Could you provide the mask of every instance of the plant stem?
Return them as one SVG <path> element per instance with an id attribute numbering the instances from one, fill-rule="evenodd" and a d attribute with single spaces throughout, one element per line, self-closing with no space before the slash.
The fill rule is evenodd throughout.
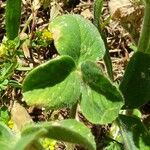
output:
<path id="1" fill-rule="evenodd" d="M 106 52 L 104 57 L 104 61 L 106 66 L 108 75 L 112 81 L 114 80 L 113 73 L 112 64 L 109 52 L 109 50 L 106 37 L 104 33 L 103 33 L 101 29 L 100 18 L 103 5 L 103 0 L 95 0 L 94 5 L 94 24 L 97 28 L 104 42 L 105 48 L 106 48 Z"/>
<path id="2" fill-rule="evenodd" d="M 71 119 L 75 119 L 76 118 L 76 114 L 77 110 L 78 102 L 76 103 L 71 107 L 70 112 L 69 118 Z M 74 146 L 75 148 L 74 144 L 70 143 L 66 143 L 66 150 L 74 150 Z"/>
<path id="3" fill-rule="evenodd" d="M 22 33 L 24 33 L 28 27 L 31 22 L 33 18 L 33 15 L 31 14 L 26 22 L 24 27 L 21 32 Z"/>
<path id="4" fill-rule="evenodd" d="M 104 45 L 105 43 L 106 52 L 104 56 L 104 60 L 107 70 L 107 72 L 109 76 L 112 81 L 114 80 L 113 71 L 112 64 L 110 56 L 108 47 L 107 40 L 104 34 L 103 33 L 102 39 L 103 37 Z"/>
<path id="5" fill-rule="evenodd" d="M 145 6 L 144 19 L 142 28 L 140 37 L 138 45 L 138 51 L 144 52 L 145 53 L 150 54 L 150 1 L 145 1 Z"/>
<path id="6" fill-rule="evenodd" d="M 21 10 L 21 5 L 22 1 L 20 0 L 7 0 L 6 5 L 6 20 L 5 18 L 6 22 L 6 34 L 9 40 L 14 40 L 18 35 L 19 28 L 20 26 Z"/>

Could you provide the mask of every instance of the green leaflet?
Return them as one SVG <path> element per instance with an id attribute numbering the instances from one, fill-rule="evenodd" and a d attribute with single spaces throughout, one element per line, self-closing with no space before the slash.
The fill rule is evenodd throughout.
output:
<path id="1" fill-rule="evenodd" d="M 142 105 L 150 100 L 150 55 L 142 52 L 136 52 L 132 57 L 128 65 L 123 79 L 120 85 L 120 89 L 122 92 L 124 96 L 125 100 L 125 107 L 128 108 L 136 108 Z"/>
<path id="2" fill-rule="evenodd" d="M 105 49 L 104 44 L 98 31 L 94 25 L 90 22 L 82 17 L 78 15 L 62 15 L 53 20 L 49 25 L 49 29 L 53 34 L 53 35 L 55 46 L 57 50 L 60 55 L 68 55 L 72 57 L 75 61 L 80 63 L 88 59 L 95 61 L 96 60 L 99 58 L 103 58 L 105 51 Z"/>
<path id="3" fill-rule="evenodd" d="M 69 107 L 76 103 L 81 95 L 81 109 L 83 113 L 91 122 L 99 124 L 109 123 L 113 121 L 118 115 L 119 111 L 123 104 L 123 99 L 121 94 L 117 88 L 111 84 L 111 82 L 105 77 L 103 75 L 100 70 L 94 62 L 95 62 L 98 57 L 101 58 L 104 56 L 105 48 L 103 42 L 97 29 L 88 21 L 84 19 L 78 15 L 64 15 L 59 17 L 58 17 L 53 21 L 49 24 L 49 29 L 53 34 L 55 45 L 60 55 L 64 55 L 58 59 L 54 59 L 34 69 L 28 75 L 25 79 L 23 85 L 23 94 L 26 102 L 30 105 L 40 105 L 51 108 L 56 109 L 64 107 Z"/>
<path id="4" fill-rule="evenodd" d="M 93 135 L 91 134 L 90 129 L 87 128 L 84 124 L 72 119 L 68 119 L 68 120 L 57 121 L 53 122 L 48 122 L 36 124 L 32 124 L 24 128 L 22 132 L 20 137 L 16 137 L 7 131 L 6 127 L 1 124 L 0 125 L 0 145 L 2 150 L 41 150 L 43 149 L 40 144 L 39 141 L 40 138 L 46 137 L 57 140 L 74 143 L 74 144 L 78 144 L 82 145 L 86 148 L 90 150 L 96 150 L 96 146 Z"/>
<path id="5" fill-rule="evenodd" d="M 70 74 L 65 80 L 60 83 L 53 86 L 52 87 L 50 86 L 43 88 L 35 89 L 25 92 L 24 90 L 24 97 L 26 101 L 29 105 L 33 105 L 44 106 L 52 109 L 56 109 L 60 108 L 69 107 L 76 103 L 80 96 L 80 85 L 79 78 L 77 77 L 75 72 L 74 72 Z"/>
<path id="6" fill-rule="evenodd" d="M 11 131 L 5 124 L 0 122 L 0 149 L 3 150 L 8 150 L 10 147 L 11 144 L 12 146 L 14 141 L 13 140 L 13 135 Z"/>
<path id="7" fill-rule="evenodd" d="M 44 150 L 40 144 L 38 140 L 39 140 L 39 138 L 45 135 L 46 131 L 44 128 L 39 129 L 35 131 L 33 127 L 31 130 L 33 130 L 32 133 L 24 134 L 26 135 L 21 135 L 21 136 L 16 142 L 14 146 L 7 150 Z"/>
<path id="8" fill-rule="evenodd" d="M 103 124 L 112 122 L 118 115 L 121 108 L 123 104 L 123 98 L 121 94 L 118 89 L 114 86 L 112 84 L 103 74 L 100 70 L 100 68 L 94 63 L 90 61 L 86 61 L 81 65 L 81 69 L 83 77 L 84 82 L 85 82 L 82 86 L 82 90 L 81 109 L 83 114 L 87 119 L 93 123 L 99 124 Z"/>
<path id="9" fill-rule="evenodd" d="M 49 24 L 49 29 L 53 34 L 54 42 L 59 54 L 63 55 L 58 59 L 54 59 L 47 62 L 34 69 L 27 76 L 24 81 L 23 86 L 23 94 L 26 102 L 31 105 L 41 105 L 47 107 L 56 109 L 59 108 L 72 106 L 79 98 L 81 93 L 80 88 L 81 80 L 80 65 L 75 66 L 79 62 L 89 59 L 96 61 L 98 57 L 102 58 L 105 52 L 105 48 L 102 40 L 100 36 L 98 31 L 94 25 L 80 16 L 78 15 L 62 15 L 64 16 L 57 17 L 54 21 Z"/>
<path id="10" fill-rule="evenodd" d="M 6 34 L 9 40 L 14 40 L 18 35 L 20 23 L 21 13 L 21 0 L 7 0 L 6 7 Z"/>
<path id="11" fill-rule="evenodd" d="M 61 57 L 51 60 L 44 64 L 39 66 L 29 73 L 27 77 L 25 79 L 23 85 L 23 94 L 25 99 L 28 104 L 33 105 L 41 105 L 46 107 L 53 108 L 55 109 L 69 106 L 75 103 L 78 99 L 80 95 L 80 81 L 75 71 L 73 71 L 75 67 L 75 64 L 72 58 L 68 56 L 61 56 Z"/>
<path id="12" fill-rule="evenodd" d="M 6 140 L 7 142 L 7 140 L 12 138 L 12 134 L 11 131 L 4 123 L 0 122 L 0 142 L 2 140 Z"/>
<path id="13" fill-rule="evenodd" d="M 117 122 L 118 121 L 121 132 L 124 142 L 124 146 L 125 150 L 149 150 L 150 144 L 150 140 L 149 142 L 150 136 L 150 134 L 146 129 L 142 123 L 139 118 L 130 116 L 121 115 L 120 114 L 118 118 Z"/>
<path id="14" fill-rule="evenodd" d="M 40 89 L 51 86 L 51 87 L 59 83 L 65 79 L 75 68 L 76 67 L 75 63 L 71 57 L 67 56 L 61 56 L 47 62 L 37 67 L 28 74 L 27 78 L 25 78 L 24 82 L 23 91 L 25 92 L 36 89 Z"/>
<path id="15" fill-rule="evenodd" d="M 86 148 L 90 150 L 96 150 L 96 146 L 93 135 L 91 133 L 89 129 L 83 124 L 75 120 L 71 119 L 69 119 L 65 120 L 52 122 L 43 123 L 33 126 L 29 127 L 23 131 L 22 135 L 23 137 L 28 135 L 32 135 L 33 133 L 37 133 L 38 131 L 42 129 L 46 131 L 45 134 L 42 135 L 42 137 L 48 137 L 52 139 L 55 139 L 61 141 L 69 142 L 78 144 L 82 145 Z"/>

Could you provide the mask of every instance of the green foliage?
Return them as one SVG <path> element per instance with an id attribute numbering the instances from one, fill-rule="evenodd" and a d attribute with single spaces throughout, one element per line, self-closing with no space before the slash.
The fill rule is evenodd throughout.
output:
<path id="1" fill-rule="evenodd" d="M 149 150 L 150 144 L 150 140 L 149 142 L 150 136 L 150 134 L 145 127 L 141 122 L 139 118 L 130 116 L 120 115 L 118 119 L 118 121 L 120 128 L 121 132 L 124 142 L 124 148 L 128 150 Z"/>
<path id="2" fill-rule="evenodd" d="M 21 136 L 17 137 L 4 125 L 2 124 L 0 124 L 0 145 L 3 149 L 1 150 L 17 150 L 15 149 L 22 150 L 29 150 L 34 149 L 38 150 L 43 149 L 38 140 L 43 137 L 47 137 L 49 138 L 67 142 L 75 143 L 83 145 L 85 147 L 90 150 L 96 150 L 96 146 L 95 144 L 93 135 L 91 134 L 89 129 L 81 123 L 71 119 L 66 120 L 53 122 L 42 123 L 28 126 L 29 127 L 24 128 L 22 132 L 21 131 Z"/>
<path id="3" fill-rule="evenodd" d="M 0 122 L 0 144 L 1 150 L 9 150 L 11 146 L 10 142 L 11 143 L 13 143 L 12 140 L 13 140 L 13 136 L 12 132 L 4 123 Z M 9 141 L 9 145 L 8 143 Z"/>
<path id="4" fill-rule="evenodd" d="M 142 105 L 150 100 L 150 55 L 146 54 L 142 52 L 136 52 L 132 57 L 129 63 L 125 73 L 124 77 L 120 86 L 120 90 L 121 90 L 124 96 L 125 100 L 125 107 L 128 108 L 136 108 Z"/>
<path id="5" fill-rule="evenodd" d="M 102 13 L 103 4 L 103 0 L 95 0 L 94 3 L 94 25 L 98 28 L 100 29 L 100 25 L 101 25 L 100 21 L 100 17 Z"/>
<path id="6" fill-rule="evenodd" d="M 82 87 L 82 92 L 81 109 L 85 117 L 89 120 L 94 123 L 101 124 L 109 123 L 113 121 L 117 116 L 123 104 L 122 97 L 121 93 L 119 91 L 103 74 L 99 67 L 94 63 L 90 61 L 87 61 L 82 64 L 81 68 L 83 76 L 84 83 Z"/>
<path id="7" fill-rule="evenodd" d="M 45 29 L 41 31 L 38 30 L 36 31 L 34 36 L 36 37 L 32 40 L 32 47 L 36 48 L 45 47 L 46 47 L 51 44 L 52 40 L 52 33 L 51 33 L 46 29 Z"/>
<path id="8" fill-rule="evenodd" d="M 122 146 L 121 147 L 118 143 L 114 142 L 112 142 L 103 150 L 124 150 Z"/>
<path id="9" fill-rule="evenodd" d="M 94 3 L 94 19 L 93 23 L 97 28 L 100 34 L 101 35 L 105 45 L 106 51 L 104 56 L 104 60 L 107 70 L 107 72 L 111 80 L 113 80 L 114 77 L 113 76 L 112 64 L 109 52 L 109 50 L 106 37 L 104 32 L 102 32 L 102 26 L 105 26 L 103 25 L 107 23 L 105 22 L 108 22 L 109 19 L 106 21 L 102 24 L 100 20 L 101 14 L 102 16 L 103 1 L 104 0 L 95 0 Z"/>
<path id="10" fill-rule="evenodd" d="M 119 111 L 123 104 L 123 98 L 120 93 L 117 89 L 103 74 L 99 69 L 95 63 L 98 57 L 102 58 L 104 54 L 105 49 L 99 33 L 97 29 L 89 22 L 77 15 L 64 15 L 57 18 L 50 24 L 49 28 L 53 35 L 55 45 L 58 51 L 62 56 L 49 61 L 34 69 L 28 75 L 25 79 L 23 85 L 23 91 L 24 97 L 27 103 L 31 105 L 42 105 L 53 109 L 67 107 L 74 105 L 79 99 L 81 94 L 81 110 L 86 117 L 90 121 L 94 123 L 99 123 L 103 124 L 112 122 L 118 115 Z M 108 115 L 109 111 L 111 111 L 111 115 Z M 91 60 L 90 62 L 85 60 Z"/>
<path id="11" fill-rule="evenodd" d="M 39 105 L 43 105 L 50 108 L 60 108 L 72 105 L 73 104 L 79 99 L 80 93 L 80 83 L 77 74 L 77 72 L 73 71 L 75 68 L 75 63 L 71 57 L 69 56 L 62 56 L 55 59 L 51 60 L 44 64 L 38 67 L 32 71 L 30 73 L 24 81 L 23 85 L 23 89 L 24 95 L 26 102 L 32 105 L 34 104 Z"/>
<path id="12" fill-rule="evenodd" d="M 51 33 L 52 32 L 54 40 L 54 43 L 57 50 L 60 55 L 68 55 L 72 57 L 75 61 L 76 63 L 80 63 L 88 59 L 92 61 L 96 61 L 98 59 L 102 59 L 104 55 L 105 51 L 104 43 L 103 42 L 100 36 L 98 31 L 91 22 L 78 15 L 62 15 L 53 20 L 49 25 L 49 29 Z"/>
<path id="13" fill-rule="evenodd" d="M 95 26 L 90 22 L 78 15 L 63 15 L 56 18 L 49 24 L 48 30 L 44 30 L 43 32 L 36 32 L 36 38 L 30 43 L 34 48 L 38 46 L 47 47 L 53 40 L 59 56 L 40 65 L 32 70 L 25 78 L 23 84 L 23 96 L 28 105 L 37 105 L 46 107 L 50 109 L 60 109 L 65 107 L 69 107 L 76 111 L 74 107 L 80 105 L 80 109 L 84 116 L 91 122 L 95 124 L 103 124 L 112 123 L 116 118 L 116 122 L 111 126 L 115 126 L 115 131 L 109 134 L 112 138 L 110 143 L 106 146 L 105 150 L 119 150 L 123 149 L 132 150 L 149 150 L 150 144 L 149 140 L 150 134 L 139 118 L 137 117 L 142 116 L 138 110 L 134 111 L 133 108 L 137 108 L 149 101 L 150 95 L 150 30 L 149 26 L 150 16 L 150 0 L 145 0 L 145 11 L 143 27 L 137 50 L 131 59 L 126 70 L 122 81 L 118 89 L 104 74 L 102 69 L 96 64 L 96 61 L 104 58 L 108 73 L 112 81 L 113 78 L 112 68 L 108 51 L 108 47 L 106 39 L 100 28 L 100 15 L 101 15 L 103 0 L 95 0 L 94 7 L 94 22 Z M 72 119 L 50 122 L 36 124 L 32 124 L 24 128 L 20 135 L 16 135 L 5 125 L 1 122 L 7 123 L 9 119 L 9 115 L 6 110 L 0 109 L 0 150 L 43 150 L 40 140 L 44 138 L 48 138 L 81 145 L 90 150 L 96 150 L 96 145 L 93 136 L 88 128 L 81 123 Z M 6 89 L 7 85 L 10 84 L 20 87 L 20 86 L 17 82 L 10 80 L 10 77 L 14 71 L 17 65 L 16 57 L 17 53 L 16 51 L 20 45 L 20 40 L 17 38 L 19 29 L 21 13 L 21 0 L 7 0 L 6 7 L 6 34 L 8 39 L 4 40 L 0 46 L 0 62 L 2 63 L 0 67 L 0 92 Z M 126 115 L 119 115 L 120 110 L 124 104 Z M 77 112 L 71 112 L 72 116 Z M 121 148 L 123 144 L 125 148 Z"/>
<path id="14" fill-rule="evenodd" d="M 6 30 L 7 38 L 10 40 L 14 40 L 18 35 L 20 25 L 21 11 L 21 0 L 7 0 L 6 7 Z"/>
<path id="15" fill-rule="evenodd" d="M 10 115 L 6 107 L 1 107 L 0 110 L 0 122 L 2 122 L 6 124 L 7 124 L 10 119 Z"/>

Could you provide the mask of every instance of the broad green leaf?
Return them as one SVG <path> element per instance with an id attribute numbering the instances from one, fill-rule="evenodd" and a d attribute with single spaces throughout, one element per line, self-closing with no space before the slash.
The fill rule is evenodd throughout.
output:
<path id="1" fill-rule="evenodd" d="M 80 92 L 80 81 L 77 75 L 77 72 L 73 71 L 75 67 L 75 64 L 71 57 L 67 56 L 63 56 L 52 60 L 51 60 L 44 64 L 39 66 L 29 73 L 27 77 L 25 79 L 23 85 L 23 94 L 26 101 L 29 105 L 40 105 L 51 108 L 55 109 L 69 106 L 68 107 L 75 103 L 79 98 Z"/>
<path id="2" fill-rule="evenodd" d="M 125 150 L 149 150 L 150 146 L 150 134 L 142 123 L 139 118 L 130 116 L 120 115 L 119 114 L 118 121 L 119 125 L 124 142 Z"/>
<path id="3" fill-rule="evenodd" d="M 9 115 L 8 108 L 4 106 L 0 108 L 0 122 L 2 122 L 6 124 L 6 122 L 7 124 L 10 119 L 10 113 Z"/>
<path id="4" fill-rule="evenodd" d="M 72 58 L 68 56 L 62 56 L 51 60 L 37 67 L 31 71 L 25 79 L 23 84 L 23 88 L 24 92 L 26 92 L 35 89 L 41 89 L 46 87 L 53 86 L 59 83 L 65 79 L 70 73 L 71 72 L 75 69 L 75 64 Z"/>
<path id="5" fill-rule="evenodd" d="M 26 134 L 22 134 L 20 138 L 18 140 L 14 146 L 15 147 L 13 147 L 10 149 L 8 150 L 44 150 L 40 144 L 39 145 L 38 139 L 46 134 L 48 132 L 43 128 L 39 129 L 37 131 L 33 129 L 34 130 L 30 133 Z"/>
<path id="6" fill-rule="evenodd" d="M 0 149 L 3 150 L 9 150 L 11 144 L 12 146 L 13 144 L 14 140 L 13 142 L 14 138 L 13 140 L 13 135 L 11 131 L 4 123 L 0 122 Z"/>
<path id="7" fill-rule="evenodd" d="M 46 131 L 46 133 L 41 137 L 47 137 L 49 138 L 58 140 L 68 142 L 84 145 L 83 146 L 86 148 L 90 150 L 96 150 L 96 146 L 93 135 L 92 135 L 90 131 L 86 126 L 81 123 L 77 121 L 72 119 L 68 119 L 68 120 L 57 121 L 53 122 L 49 122 L 38 124 L 34 126 L 29 127 L 23 131 L 22 136 L 29 135 L 35 132 L 37 132 L 42 129 L 45 129 Z"/>
<path id="8" fill-rule="evenodd" d="M 58 17 L 51 22 L 49 26 L 49 30 L 52 32 L 55 46 L 57 50 L 60 55 L 68 55 L 72 57 L 76 62 L 82 62 L 85 60 L 89 59 L 94 61 L 98 58 L 103 58 L 105 51 L 105 49 L 104 44 L 98 31 L 94 25 L 90 22 L 82 17 L 78 15 L 63 15 Z"/>
<path id="9" fill-rule="evenodd" d="M 87 61 L 81 65 L 81 67 L 84 83 L 82 87 L 82 91 L 81 108 L 83 114 L 87 119 L 93 123 L 100 124 L 110 123 L 118 116 L 119 112 L 123 104 L 123 98 L 121 94 L 117 88 L 105 77 L 98 66 L 94 63 L 90 61 Z"/>
<path id="10" fill-rule="evenodd" d="M 150 101 L 150 55 L 142 53 L 143 52 L 136 52 L 132 57 L 128 65 L 122 82 L 121 81 L 120 89 L 122 92 L 124 96 L 125 100 L 125 107 L 128 108 L 136 108 L 144 104 L 149 101 Z"/>
<path id="11" fill-rule="evenodd" d="M 42 88 L 30 90 L 31 91 L 24 92 L 24 97 L 26 101 L 29 105 L 36 105 L 48 107 L 54 109 L 66 107 L 69 107 L 73 105 L 79 99 L 80 93 L 80 84 L 79 79 L 76 75 L 76 72 L 73 72 L 63 81 L 62 82 L 51 87 Z"/>
<path id="12" fill-rule="evenodd" d="M 4 123 L 0 122 L 0 140 L 4 139 L 9 140 L 13 137 L 11 130 L 7 127 Z"/>
<path id="13" fill-rule="evenodd" d="M 11 145 L 11 143 L 7 141 L 8 142 L 4 141 L 0 141 L 0 149 L 3 150 L 11 150 L 10 143 Z"/>

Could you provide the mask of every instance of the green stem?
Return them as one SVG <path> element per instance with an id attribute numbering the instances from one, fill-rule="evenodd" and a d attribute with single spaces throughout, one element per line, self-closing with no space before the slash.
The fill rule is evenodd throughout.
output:
<path id="1" fill-rule="evenodd" d="M 103 5 L 103 0 L 95 0 L 94 5 L 94 24 L 97 28 L 100 34 L 101 35 L 104 42 L 105 48 L 106 48 L 106 52 L 104 57 L 104 61 L 107 69 L 107 72 L 109 76 L 112 81 L 114 80 L 113 73 L 112 64 L 109 52 L 109 50 L 106 37 L 104 33 L 103 33 L 101 29 L 100 18 Z"/>
<path id="2" fill-rule="evenodd" d="M 21 32 L 22 33 L 24 33 L 27 29 L 33 18 L 33 15 L 31 14 L 26 22 L 24 27 Z"/>
<path id="3" fill-rule="evenodd" d="M 113 71 L 112 64 L 111 60 L 108 46 L 107 41 L 107 40 L 104 34 L 102 36 L 105 46 L 106 50 L 106 52 L 104 56 L 104 60 L 107 70 L 107 72 L 109 76 L 112 81 L 114 80 Z"/>
<path id="4" fill-rule="evenodd" d="M 145 2 L 145 6 L 144 19 L 142 28 L 140 37 L 138 45 L 138 51 L 144 52 L 145 53 L 150 54 L 150 1 L 148 0 L 146 1 Z"/>
<path id="5" fill-rule="evenodd" d="M 20 26 L 21 10 L 21 0 L 7 0 L 6 7 L 6 34 L 8 38 L 8 39 L 12 40 L 16 38 L 18 35 L 19 28 Z"/>
<path id="6" fill-rule="evenodd" d="M 70 112 L 69 118 L 74 119 L 76 118 L 77 109 L 78 103 L 79 102 L 76 103 L 71 107 Z M 70 143 L 66 143 L 66 150 L 74 150 L 74 146 L 75 148 L 74 144 Z"/>

